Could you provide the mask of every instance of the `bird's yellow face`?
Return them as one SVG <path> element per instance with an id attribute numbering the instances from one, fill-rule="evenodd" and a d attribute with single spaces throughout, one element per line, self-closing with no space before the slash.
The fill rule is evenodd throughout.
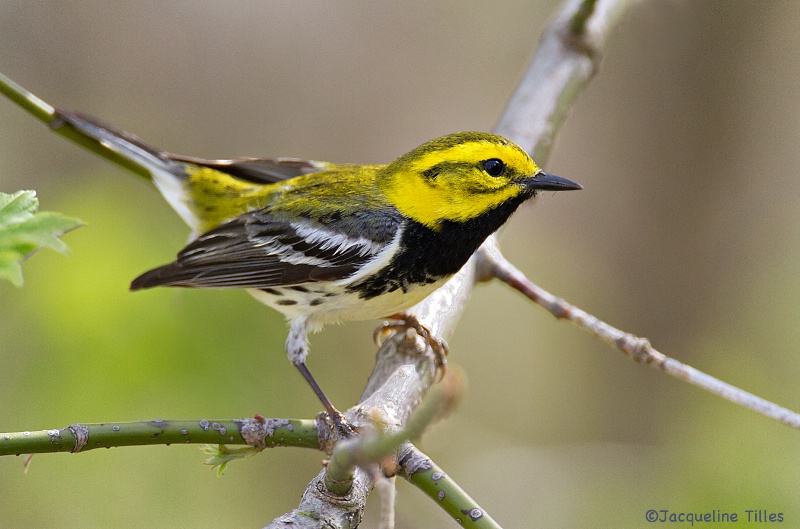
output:
<path id="1" fill-rule="evenodd" d="M 442 221 L 464 222 L 482 215 L 521 194 L 531 192 L 525 182 L 541 170 L 523 149 L 503 137 L 487 133 L 464 132 L 449 135 L 433 140 L 402 156 L 386 167 L 378 178 L 378 184 L 387 198 L 401 213 L 434 230 L 439 230 Z"/>

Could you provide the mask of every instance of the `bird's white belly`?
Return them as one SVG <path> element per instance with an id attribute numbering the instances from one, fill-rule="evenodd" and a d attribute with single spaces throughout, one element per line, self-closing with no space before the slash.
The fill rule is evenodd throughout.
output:
<path id="1" fill-rule="evenodd" d="M 446 282 L 445 278 L 434 283 L 423 285 L 411 285 L 407 291 L 400 289 L 369 299 L 360 298 L 357 292 L 348 292 L 341 286 L 328 283 L 306 283 L 298 285 L 275 287 L 267 289 L 247 289 L 256 299 L 282 313 L 289 319 L 305 316 L 311 325 L 315 327 L 328 323 L 377 319 L 400 312 L 417 304 Z"/>

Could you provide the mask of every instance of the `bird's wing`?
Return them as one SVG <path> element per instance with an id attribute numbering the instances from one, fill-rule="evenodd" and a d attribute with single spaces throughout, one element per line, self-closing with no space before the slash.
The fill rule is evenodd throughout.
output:
<path id="1" fill-rule="evenodd" d="M 286 221 L 262 210 L 256 210 L 242 215 L 198 237 L 179 253 L 175 262 L 149 271 L 135 279 L 130 286 L 132 290 L 161 286 L 171 286 L 205 288 L 261 288 L 321 281 L 335 281 L 349 276 L 373 258 L 390 243 L 401 222 L 399 217 L 387 216 L 370 232 L 364 235 L 364 229 L 357 235 L 352 230 L 343 231 L 330 224 L 313 223 L 307 220 Z"/>

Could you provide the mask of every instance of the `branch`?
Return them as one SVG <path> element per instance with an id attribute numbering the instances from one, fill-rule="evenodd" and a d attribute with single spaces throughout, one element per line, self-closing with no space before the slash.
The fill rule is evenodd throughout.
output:
<path id="1" fill-rule="evenodd" d="M 441 383 L 434 387 L 427 397 L 408 419 L 404 420 L 397 416 L 401 403 L 418 400 L 418 390 L 421 386 L 419 378 L 412 365 L 405 365 L 395 372 L 381 391 L 375 393 L 358 406 L 362 421 L 373 428 L 372 432 L 336 444 L 329 463 L 326 481 L 329 490 L 345 494 L 348 490 L 348 480 L 352 478 L 356 466 L 366 468 L 380 464 L 388 465 L 387 475 L 393 475 L 396 468 L 401 446 L 409 440 L 421 436 L 428 425 L 438 418 L 449 414 L 464 394 L 466 385 L 463 372 L 457 369 L 448 373 Z"/>
<path id="2" fill-rule="evenodd" d="M 395 334 L 379 350 L 374 373 L 380 376 L 407 358 L 411 363 L 396 368 L 380 388 L 345 413 L 348 422 L 362 433 L 357 438 L 341 441 L 330 437 L 321 441 L 323 448 L 333 453 L 329 468 L 325 468 L 309 483 L 297 508 L 276 518 L 264 528 L 301 527 L 356 527 L 360 522 L 368 494 L 376 479 L 382 479 L 377 467 L 379 461 L 395 447 L 383 443 L 387 439 L 396 446 L 393 435 L 401 431 L 427 389 L 435 369 L 435 358 L 427 353 L 421 339 L 410 340 L 404 335 Z M 334 436 L 335 428 L 328 428 L 329 435 Z M 385 435 L 376 434 L 379 426 L 381 432 L 389 432 Z"/>
<path id="3" fill-rule="evenodd" d="M 404 446 L 399 459 L 401 465 L 403 477 L 422 491 L 439 505 L 460 525 L 465 527 L 484 528 L 500 528 L 497 522 L 483 509 L 447 474 L 414 446 L 409 443 Z"/>
<path id="4" fill-rule="evenodd" d="M 0 92 L 30 114 L 50 127 L 53 132 L 138 175 L 149 181 L 153 178 L 148 170 L 131 159 L 127 158 L 108 148 L 100 141 L 88 135 L 62 120 L 59 114 L 59 110 L 41 99 L 4 75 L 0 72 Z"/>
<path id="5" fill-rule="evenodd" d="M 494 129 L 496 133 L 511 139 L 527 150 L 540 165 L 545 163 L 556 135 L 578 95 L 598 70 L 602 54 L 614 29 L 631 4 L 631 0 L 567 0 L 556 14 L 544 32 L 535 55 Z"/>
<path id="6" fill-rule="evenodd" d="M 37 119 L 48 125 L 53 125 L 57 120 L 55 108 L 22 87 L 0 72 L 0 93 L 25 110 Z"/>
<path id="7" fill-rule="evenodd" d="M 493 254 L 486 257 L 493 275 L 547 310 L 557 318 L 569 320 L 603 341 L 615 347 L 635 361 L 659 369 L 680 380 L 690 383 L 728 400 L 800 430 L 800 414 L 791 411 L 702 372 L 688 365 L 671 358 L 653 348 L 648 340 L 620 330 L 606 323 L 535 285 L 499 253 L 496 249 Z"/>
<path id="8" fill-rule="evenodd" d="M 532 152 L 537 162 L 545 163 L 555 134 L 579 91 L 584 87 L 598 67 L 601 52 L 607 44 L 610 30 L 619 20 L 630 3 L 626 0 L 569 0 L 545 32 L 538 52 L 499 121 L 495 131 L 515 141 Z M 652 348 L 648 340 L 626 333 L 607 324 L 535 285 L 501 255 L 494 240 L 490 240 L 476 253 L 481 280 L 487 280 L 497 277 L 539 304 L 558 318 L 568 319 L 637 361 L 659 369 L 679 379 L 698 386 L 714 394 L 800 430 L 800 414 L 796 413 L 715 378 L 667 356 Z"/>
<path id="9" fill-rule="evenodd" d="M 360 522 L 369 489 L 377 483 L 386 484 L 391 499 L 394 484 L 384 476 L 392 476 L 399 470 L 403 469 L 408 480 L 413 473 L 407 469 L 423 470 L 422 465 L 414 463 L 419 453 L 407 440 L 419 436 L 433 420 L 452 409 L 464 390 L 464 378 L 457 372 L 446 377 L 412 414 L 410 410 L 421 400 L 420 390 L 427 387 L 426 382 L 435 367 L 434 359 L 418 353 L 412 363 L 398 368 L 378 390 L 346 413 L 348 422 L 362 433 L 357 437 L 340 441 L 335 445 L 328 465 L 308 486 L 298 507 L 272 521 L 266 528 L 297 527 L 343 527 L 343 521 L 356 525 Z M 455 512 L 458 517 L 465 516 L 449 507 L 470 505 L 472 514 L 482 510 L 450 479 L 438 481 L 443 474 L 440 469 L 433 479 L 448 492 L 453 491 L 447 501 L 437 500 L 450 513 Z M 391 353 L 379 355 L 376 372 L 381 372 L 408 353 L 405 337 L 395 335 L 386 349 Z M 422 472 L 411 481 L 426 488 L 431 476 Z M 416 346 L 422 347 L 420 340 L 414 340 Z M 475 527 L 495 527 L 490 524 Z M 483 522 L 492 521 L 487 515 Z"/>
<path id="10" fill-rule="evenodd" d="M 361 430 L 361 435 L 339 442 L 333 450 L 325 478 L 325 485 L 329 491 L 343 495 L 348 492 L 353 481 L 356 467 L 368 468 L 379 463 L 383 459 L 399 448 L 400 444 L 413 434 L 412 429 L 418 429 L 411 425 L 415 417 L 426 425 L 433 417 L 433 413 L 425 413 L 421 418 L 419 412 L 429 410 L 431 405 L 421 407 L 408 419 L 404 416 L 410 408 L 407 403 L 419 402 L 420 396 L 419 390 L 423 385 L 418 374 L 412 365 L 405 365 L 396 370 L 385 384 L 380 389 L 354 408 L 348 411 L 348 422 Z"/>
<path id="11" fill-rule="evenodd" d="M 542 164 L 547 157 L 555 135 L 580 91 L 596 72 L 601 50 L 605 48 L 611 32 L 629 5 L 628 0 L 568 0 L 554 17 L 543 35 L 533 59 L 495 128 L 495 132 L 510 138 L 531 152 L 536 160 Z M 410 311 L 435 334 L 446 338 L 452 333 L 476 282 L 491 279 L 495 268 L 485 259 L 496 251 L 496 238 L 492 235 L 454 278 Z M 450 478 L 426 456 L 409 443 L 399 457 L 404 476 L 429 496 L 460 524 L 473 527 L 499 527 L 495 521 Z"/>
<path id="12" fill-rule="evenodd" d="M 76 423 L 60 429 L 4 433 L 0 434 L 0 456 L 36 453 L 70 452 L 77 453 L 99 448 L 167 444 L 214 443 L 219 444 L 248 445 L 258 449 L 281 446 L 320 448 L 317 422 L 312 420 L 282 419 L 267 419 L 258 417 L 253 419 L 223 420 L 170 420 L 158 419 L 147 421 L 92 423 Z"/>
<path id="13" fill-rule="evenodd" d="M 344 495 L 339 495 L 329 492 L 326 488 L 324 482 L 326 469 L 323 469 L 311 482 L 305 491 L 297 508 L 273 520 L 263 529 L 291 528 L 289 529 L 318 528 L 330 529 L 337 528 L 353 528 L 359 526 L 368 494 L 372 486 L 372 480 L 364 470 L 356 469 L 356 476 L 348 493 Z"/>

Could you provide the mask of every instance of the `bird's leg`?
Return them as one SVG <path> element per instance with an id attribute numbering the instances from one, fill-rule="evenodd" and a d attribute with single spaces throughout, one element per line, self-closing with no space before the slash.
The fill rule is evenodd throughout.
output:
<path id="1" fill-rule="evenodd" d="M 305 364 L 305 360 L 308 354 L 308 345 L 307 341 L 308 323 L 305 318 L 297 318 L 291 321 L 290 329 L 286 344 L 286 351 L 288 357 L 308 383 L 325 408 L 337 431 L 342 438 L 350 438 L 355 432 L 347 422 L 343 414 L 335 408 L 313 377 Z"/>
<path id="2" fill-rule="evenodd" d="M 373 336 L 376 344 L 380 347 L 382 343 L 382 337 L 388 333 L 393 331 L 398 332 L 413 329 L 431 348 L 435 356 L 436 362 L 437 376 L 440 380 L 444 376 L 446 365 L 446 358 L 448 354 L 448 347 L 445 341 L 436 336 L 413 315 L 405 313 L 400 313 L 389 316 L 388 318 L 395 321 L 385 322 L 376 329 Z"/>
<path id="3" fill-rule="evenodd" d="M 314 378 L 309 371 L 305 363 L 302 362 L 295 365 L 302 375 L 306 380 L 325 408 L 326 412 L 333 422 L 339 434 L 343 438 L 349 438 L 355 433 L 353 429 L 346 420 L 343 414 L 335 408 L 319 386 Z"/>

